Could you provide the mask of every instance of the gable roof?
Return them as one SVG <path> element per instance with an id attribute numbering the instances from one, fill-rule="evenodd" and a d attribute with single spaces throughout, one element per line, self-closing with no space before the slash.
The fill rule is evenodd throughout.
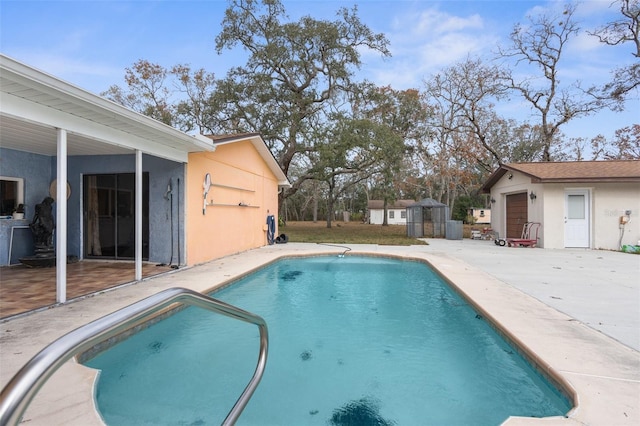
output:
<path id="1" fill-rule="evenodd" d="M 416 203 L 411 205 L 411 207 L 445 207 L 448 205 L 439 202 L 431 198 L 425 198 Z"/>
<path id="2" fill-rule="evenodd" d="M 519 172 L 531 178 L 531 183 L 584 183 L 607 182 L 640 182 L 640 160 L 610 160 L 608 161 L 584 161 L 560 162 L 514 163 L 506 164 L 497 169 L 488 179 L 482 188 L 482 192 L 489 193 L 492 186 L 496 184 L 501 177 L 508 172 Z"/>
<path id="3" fill-rule="evenodd" d="M 410 205 L 415 203 L 415 200 L 396 200 L 395 202 L 387 204 L 387 209 L 404 209 Z M 369 200 L 367 204 L 367 208 L 370 209 L 379 210 L 384 208 L 384 200 Z"/>
<path id="4" fill-rule="evenodd" d="M 259 133 L 241 133 L 243 134 L 229 135 L 207 135 L 206 137 L 212 140 L 215 146 L 235 143 L 243 141 L 249 140 L 263 159 L 278 181 L 278 186 L 281 187 L 290 188 L 291 184 L 273 155 Z"/>

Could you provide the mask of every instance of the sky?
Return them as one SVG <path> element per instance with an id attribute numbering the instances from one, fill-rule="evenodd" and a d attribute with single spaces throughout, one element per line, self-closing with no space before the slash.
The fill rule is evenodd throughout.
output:
<path id="1" fill-rule="evenodd" d="M 203 68 L 222 79 L 230 67 L 244 65 L 246 57 L 241 50 L 216 52 L 215 40 L 228 4 L 226 0 L 80 0 L 0 0 L 0 51 L 10 57 L 96 94 L 103 92 L 114 84 L 124 87 L 124 70 L 141 58 L 168 68 L 177 64 L 188 64 L 193 69 Z M 359 19 L 377 33 L 384 33 L 390 43 L 391 58 L 383 58 L 378 54 L 363 52 L 363 65 L 358 75 L 382 86 L 389 85 L 395 89 L 423 88 L 425 79 L 470 56 L 491 57 L 499 45 L 508 46 L 508 36 L 516 23 L 527 24 L 529 15 L 561 8 L 564 2 L 553 0 L 446 0 L 436 1 L 414 0 L 283 0 L 284 7 L 294 21 L 306 14 L 318 19 L 336 19 L 335 12 L 340 8 L 358 6 Z M 632 63 L 632 45 L 612 47 L 605 45 L 583 31 L 568 46 L 562 61 L 560 78 L 564 82 L 579 80 L 586 86 L 607 82 L 613 68 Z M 616 129 L 640 123 L 640 101 L 636 99 L 626 104 L 625 112 L 615 113 L 607 110 L 580 120 L 575 120 L 561 128 L 567 136 L 591 138 L 599 134 L 611 139 Z M 619 18 L 620 12 L 607 0 L 582 0 L 575 15 L 583 29 L 593 29 Z M 501 101 L 497 106 L 497 112 L 507 118 L 535 121 L 527 105 L 517 99 Z"/>

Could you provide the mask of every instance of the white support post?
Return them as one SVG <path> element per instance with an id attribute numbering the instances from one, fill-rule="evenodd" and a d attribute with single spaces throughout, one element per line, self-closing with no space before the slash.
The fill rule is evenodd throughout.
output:
<path id="1" fill-rule="evenodd" d="M 142 210 L 143 212 L 142 203 L 143 182 L 142 157 L 142 151 L 136 150 L 135 193 L 136 194 L 135 199 L 135 281 L 142 281 Z"/>
<path id="2" fill-rule="evenodd" d="M 56 238 L 56 302 L 61 303 L 66 302 L 67 296 L 66 284 L 67 246 L 67 133 L 65 129 L 57 129 L 57 173 L 56 202 L 56 230 L 55 234 Z"/>

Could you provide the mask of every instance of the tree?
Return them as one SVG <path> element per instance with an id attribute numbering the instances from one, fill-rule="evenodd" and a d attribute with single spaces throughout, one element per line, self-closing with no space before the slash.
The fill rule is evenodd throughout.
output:
<path id="1" fill-rule="evenodd" d="M 602 91 L 605 96 L 615 100 L 618 104 L 618 108 L 621 108 L 621 104 L 632 91 L 640 86 L 640 5 L 638 0 L 617 0 L 612 4 L 618 4 L 622 16 L 617 20 L 608 23 L 592 32 L 588 32 L 589 34 L 597 37 L 601 42 L 611 46 L 621 45 L 627 43 L 632 43 L 634 49 L 631 54 L 638 60 L 627 66 L 617 68 L 613 72 L 613 76 L 612 81 L 608 83 L 603 87 Z"/>
<path id="2" fill-rule="evenodd" d="M 594 160 L 601 158 L 607 160 L 640 160 L 640 124 L 635 124 L 631 126 L 616 130 L 614 139 L 609 142 L 602 135 L 591 140 L 591 147 Z"/>
<path id="3" fill-rule="evenodd" d="M 100 94 L 111 100 L 171 126 L 175 125 L 175 112 L 170 100 L 171 91 L 167 86 L 168 71 L 160 65 L 152 63 L 141 58 L 130 68 L 125 68 L 125 81 L 129 90 L 125 90 L 116 85 L 111 86 L 107 91 Z"/>
<path id="4" fill-rule="evenodd" d="M 507 134 L 506 139 L 512 141 L 509 147 L 509 151 L 506 158 L 511 162 L 532 162 L 542 158 L 545 144 L 542 138 L 542 133 L 538 125 L 532 125 L 528 123 L 523 123 L 519 124 L 512 120 L 507 120 L 505 124 Z"/>
<path id="5" fill-rule="evenodd" d="M 382 226 L 387 226 L 387 205 L 397 200 L 400 192 L 399 183 L 403 181 L 399 177 L 401 166 L 406 158 L 406 154 L 410 153 L 419 140 L 425 139 L 427 134 L 426 125 L 426 120 L 429 114 L 428 108 L 421 94 L 415 89 L 397 91 L 389 87 L 381 87 L 370 86 L 363 90 L 363 96 L 353 103 L 354 114 L 386 128 L 388 134 L 394 134 L 381 143 L 380 171 L 374 175 L 373 183 L 383 201 L 383 221 Z M 384 136 L 385 132 L 380 132 L 380 137 Z"/>
<path id="6" fill-rule="evenodd" d="M 313 168 L 313 173 L 319 181 L 326 183 L 328 188 L 327 203 L 327 228 L 331 228 L 332 213 L 336 202 L 341 195 L 360 183 L 375 175 L 386 175 L 395 171 L 393 156 L 400 152 L 403 140 L 387 126 L 370 120 L 362 119 L 353 119 L 342 115 L 334 120 L 335 124 L 326 135 L 327 143 L 319 144 L 317 152 L 318 158 Z"/>
<path id="7" fill-rule="evenodd" d="M 575 118 L 588 115 L 605 107 L 606 103 L 591 91 L 583 91 L 578 80 L 570 85 L 562 84 L 558 76 L 564 49 L 569 41 L 579 33 L 578 24 L 574 21 L 575 5 L 567 5 L 561 14 L 548 16 L 544 14 L 530 18 L 530 25 L 516 24 L 510 35 L 511 46 L 505 49 L 499 47 L 499 56 L 504 59 L 515 59 L 515 66 L 528 66 L 526 78 L 518 77 L 512 69 L 505 81 L 507 87 L 519 94 L 527 101 L 540 121 L 539 126 L 543 148 L 542 161 L 551 161 L 552 145 L 558 142 L 560 127 Z"/>
<path id="8" fill-rule="evenodd" d="M 440 89 L 430 86 L 430 93 L 443 98 L 445 102 L 451 103 L 449 111 L 452 115 L 450 123 L 453 126 L 446 130 L 471 134 L 474 142 L 484 151 L 490 156 L 489 162 L 483 161 L 483 155 L 475 156 L 484 168 L 491 170 L 497 165 L 501 165 L 504 157 L 503 150 L 503 145 L 509 142 L 492 137 L 490 130 L 492 124 L 500 120 L 494 112 L 492 102 L 504 95 L 505 89 L 499 82 L 505 76 L 505 72 L 497 66 L 483 63 L 480 59 L 470 58 L 446 69 L 435 77 L 435 84 L 441 84 L 444 80 L 448 80 Z"/>
<path id="9" fill-rule="evenodd" d="M 505 74 L 499 67 L 485 63 L 479 59 L 467 58 L 466 60 L 447 68 L 425 82 L 426 91 L 433 113 L 431 123 L 432 144 L 421 148 L 423 161 L 429 165 L 428 178 L 433 198 L 452 207 L 456 200 L 457 194 L 478 179 L 477 173 L 478 169 L 488 173 L 504 161 L 511 140 L 505 137 L 504 122 L 494 111 L 493 101 L 501 97 L 505 89 L 500 83 L 500 77 Z"/>
<path id="10" fill-rule="evenodd" d="M 176 114 L 176 126 L 183 131 L 188 132 L 195 131 L 201 134 L 215 134 L 217 126 L 215 124 L 216 112 L 213 108 L 212 100 L 215 95 L 215 89 L 216 81 L 213 73 L 209 73 L 202 69 L 192 71 L 189 65 L 174 65 L 171 70 L 171 74 L 177 78 L 176 90 L 186 98 L 179 100 L 175 108 Z"/>
<path id="11" fill-rule="evenodd" d="M 283 22 L 287 17 L 283 6 L 279 0 L 232 0 L 222 23 L 222 29 L 216 40 L 217 53 L 239 46 L 248 51 L 249 57 L 245 66 L 233 68 L 218 88 L 216 101 L 223 116 L 220 121 L 233 131 L 252 131 L 261 133 L 270 147 L 282 169 L 292 182 L 292 188 L 281 194 L 279 201 L 297 191 L 302 183 L 313 176 L 307 173 L 294 177 L 288 173 L 295 156 L 305 155 L 317 149 L 315 141 L 311 139 L 316 125 L 326 118 L 328 105 L 352 89 L 354 71 L 361 65 L 360 57 L 362 49 L 370 49 L 388 57 L 388 42 L 383 34 L 375 34 L 357 18 L 357 8 L 339 10 L 335 21 L 317 20 L 305 15 L 297 22 Z"/>
<path id="12" fill-rule="evenodd" d="M 215 85 L 215 79 L 213 74 L 201 69 L 194 71 L 187 65 L 176 65 L 169 69 L 140 58 L 131 68 L 125 68 L 125 81 L 127 85 L 126 89 L 114 85 L 101 95 L 131 109 L 186 132 L 196 131 L 201 134 L 214 133 L 215 126 L 211 125 L 214 115 L 211 102 Z"/>

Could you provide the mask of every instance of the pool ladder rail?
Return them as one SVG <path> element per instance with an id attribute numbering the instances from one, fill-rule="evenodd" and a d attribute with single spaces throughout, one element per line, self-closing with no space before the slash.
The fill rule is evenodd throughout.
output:
<path id="1" fill-rule="evenodd" d="M 336 247 L 345 249 L 342 253 L 338 255 L 338 257 L 343 258 L 347 252 L 351 251 L 352 250 L 350 247 L 341 245 L 326 243 L 318 243 L 316 244 L 322 245 Z"/>
<path id="2" fill-rule="evenodd" d="M 102 341 L 115 336 L 129 328 L 133 324 L 175 303 L 181 303 L 195 306 L 258 326 L 260 335 L 259 355 L 256 368 L 251 379 L 225 419 L 222 425 L 234 425 L 246 406 L 262 378 L 266 364 L 268 348 L 268 330 L 265 320 L 259 316 L 197 292 L 183 288 L 170 288 L 144 299 L 85 325 L 61 337 L 43 349 L 18 371 L 0 393 L 0 426 L 17 425 L 33 398 L 48 379 L 67 361 L 77 354 L 86 351 Z"/>

